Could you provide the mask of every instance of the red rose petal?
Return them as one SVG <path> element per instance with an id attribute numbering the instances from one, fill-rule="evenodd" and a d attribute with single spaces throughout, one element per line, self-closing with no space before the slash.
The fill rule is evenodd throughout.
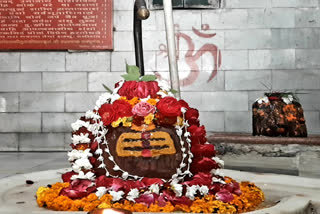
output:
<path id="1" fill-rule="evenodd" d="M 63 182 L 71 182 L 71 178 L 72 176 L 78 174 L 72 171 L 69 172 L 65 172 L 67 173 L 62 174 L 62 178 Z"/>
<path id="2" fill-rule="evenodd" d="M 161 185 L 165 183 L 159 178 L 149 178 L 145 177 L 140 181 L 142 182 L 147 186 L 151 186 L 153 184 L 157 184 Z"/>
<path id="3" fill-rule="evenodd" d="M 143 157 L 152 157 L 152 153 L 150 149 L 144 149 L 141 154 Z"/>
<path id="4" fill-rule="evenodd" d="M 141 137 L 142 139 L 146 139 L 146 140 L 150 139 L 151 135 L 151 133 L 149 132 L 142 132 Z"/>
<path id="5" fill-rule="evenodd" d="M 234 198 L 234 197 L 228 190 L 224 189 L 221 190 L 217 193 L 215 194 L 217 199 L 225 203 L 231 202 Z"/>

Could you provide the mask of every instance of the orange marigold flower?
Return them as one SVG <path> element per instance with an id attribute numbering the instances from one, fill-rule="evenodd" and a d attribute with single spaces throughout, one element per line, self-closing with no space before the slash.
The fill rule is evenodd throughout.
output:
<path id="1" fill-rule="evenodd" d="M 158 101 L 156 100 L 158 99 L 148 99 L 147 102 L 148 103 L 154 106 L 156 105 Z"/>
<path id="2" fill-rule="evenodd" d="M 141 101 L 139 99 L 138 97 L 135 97 L 130 100 L 128 100 L 128 103 L 132 105 L 133 106 L 134 106 Z"/>
<path id="3" fill-rule="evenodd" d="M 75 147 L 76 150 L 82 150 L 83 151 L 89 148 L 89 144 L 85 144 L 81 143 L 83 144 L 77 144 Z"/>

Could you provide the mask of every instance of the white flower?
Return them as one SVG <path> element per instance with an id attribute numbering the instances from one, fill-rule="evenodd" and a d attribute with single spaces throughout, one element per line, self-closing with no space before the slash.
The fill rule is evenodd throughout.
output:
<path id="1" fill-rule="evenodd" d="M 125 194 L 124 193 L 123 191 L 117 191 L 119 192 L 113 191 L 109 191 L 109 194 L 112 196 L 112 200 L 113 202 L 118 201 L 121 199 L 123 198 L 121 197 Z"/>
<path id="2" fill-rule="evenodd" d="M 85 174 L 84 173 L 83 171 L 80 171 L 78 175 L 73 175 L 71 178 L 71 180 L 79 179 L 83 179 L 94 180 L 95 178 L 94 172 L 93 174 L 91 171 L 90 171 Z"/>
<path id="3" fill-rule="evenodd" d="M 212 169 L 210 172 L 211 174 L 216 175 L 222 177 L 224 177 L 224 173 L 223 173 L 222 169 Z"/>
<path id="4" fill-rule="evenodd" d="M 104 160 L 103 156 L 99 156 L 97 160 L 102 162 Z"/>
<path id="5" fill-rule="evenodd" d="M 218 157 L 216 156 L 211 158 L 213 159 L 211 160 L 213 160 L 221 167 L 225 166 L 224 165 L 224 161 Z"/>
<path id="6" fill-rule="evenodd" d="M 87 158 L 82 158 L 77 160 L 73 163 L 72 167 L 75 172 L 79 172 L 81 168 L 87 169 L 91 169 L 92 167 L 91 163 L 90 162 Z"/>
<path id="7" fill-rule="evenodd" d="M 135 202 L 134 198 L 135 199 L 139 197 L 139 190 L 136 188 L 133 189 L 131 189 L 129 193 L 128 193 L 126 198 L 127 200 Z"/>
<path id="8" fill-rule="evenodd" d="M 209 190 L 210 189 L 206 186 L 201 186 L 199 190 L 201 195 L 205 195 L 204 196 L 208 194 Z"/>
<path id="9" fill-rule="evenodd" d="M 150 95 L 146 98 L 141 98 L 140 101 L 142 102 L 146 102 L 151 98 Z"/>
<path id="10" fill-rule="evenodd" d="M 191 136 L 190 132 L 185 132 L 184 137 L 188 137 Z"/>
<path id="11" fill-rule="evenodd" d="M 171 189 L 173 190 L 177 197 L 181 197 L 182 196 L 183 186 L 182 184 L 178 184 L 176 180 L 175 183 L 173 180 L 171 183 Z"/>
<path id="12" fill-rule="evenodd" d="M 88 122 L 83 121 L 81 120 L 77 120 L 77 121 L 71 124 L 71 126 L 73 130 L 73 131 L 77 131 L 78 130 L 82 127 L 84 127 L 88 128 L 88 127 L 90 123 Z"/>
<path id="13" fill-rule="evenodd" d="M 122 175 L 122 178 L 126 180 L 127 179 L 129 175 L 128 172 L 124 172 Z"/>
<path id="14" fill-rule="evenodd" d="M 96 150 L 95 153 L 95 154 L 100 155 L 103 153 L 102 148 L 101 150 L 100 148 Z"/>
<path id="15" fill-rule="evenodd" d="M 219 178 L 213 177 L 212 180 L 213 183 L 217 183 L 226 184 L 226 182 Z"/>
<path id="16" fill-rule="evenodd" d="M 122 80 L 118 82 L 118 87 L 113 90 L 113 94 L 117 94 L 119 90 L 123 85 L 125 81 L 123 80 Z"/>
<path id="17" fill-rule="evenodd" d="M 101 118 L 99 115 L 90 110 L 88 110 L 85 115 L 86 119 L 92 119 L 97 120 Z"/>
<path id="18" fill-rule="evenodd" d="M 75 160 L 84 158 L 84 159 L 92 156 L 92 153 L 90 153 L 90 149 L 87 149 L 83 151 L 84 150 L 78 150 L 74 149 L 70 152 L 68 152 L 68 158 L 69 156 L 68 160 L 70 161 L 74 161 Z"/>
<path id="19" fill-rule="evenodd" d="M 262 102 L 267 103 L 269 103 L 269 100 L 267 96 L 261 98 L 259 98 L 255 101 L 258 102 L 260 104 L 262 104 Z"/>
<path id="20" fill-rule="evenodd" d="M 74 145 L 76 145 L 80 143 L 90 143 L 91 140 L 88 138 L 89 134 L 88 133 L 84 135 L 83 133 L 80 133 L 80 135 L 73 135 L 71 139 L 72 139 Z"/>
<path id="21" fill-rule="evenodd" d="M 293 100 L 293 96 L 290 94 L 286 97 L 282 97 L 283 102 L 285 102 L 287 104 L 291 104 Z"/>
<path id="22" fill-rule="evenodd" d="M 182 136 L 183 131 L 182 131 L 181 127 L 177 126 L 176 127 L 176 132 L 179 137 Z"/>
<path id="23" fill-rule="evenodd" d="M 120 98 L 120 95 L 117 94 L 113 94 L 111 97 L 111 103 L 112 103 Z"/>
<path id="24" fill-rule="evenodd" d="M 102 163 L 97 167 L 100 168 L 105 168 L 107 166 L 103 163 Z"/>
<path id="25" fill-rule="evenodd" d="M 160 97 L 163 98 L 168 96 L 168 95 L 162 91 L 158 91 L 157 94 L 158 95 L 162 96 Z"/>
<path id="26" fill-rule="evenodd" d="M 187 109 L 188 108 L 182 107 L 181 106 L 181 111 L 183 114 L 186 113 Z"/>
<path id="27" fill-rule="evenodd" d="M 187 186 L 187 188 L 186 197 L 187 197 L 192 200 L 194 200 L 197 190 L 199 190 L 200 186 L 199 188 L 199 185 L 192 185 L 191 187 Z"/>
<path id="28" fill-rule="evenodd" d="M 166 91 L 169 91 L 170 89 L 170 87 L 168 83 L 166 82 L 168 81 L 160 80 L 157 79 L 158 85 L 160 88 Z"/>
<path id="29" fill-rule="evenodd" d="M 149 190 L 153 193 L 159 194 L 160 189 L 158 184 L 152 184 L 149 188 Z"/>
<path id="30" fill-rule="evenodd" d="M 95 193 L 98 198 L 102 197 L 105 193 L 106 195 L 107 189 L 104 187 L 98 187 L 97 190 L 97 192 Z"/>

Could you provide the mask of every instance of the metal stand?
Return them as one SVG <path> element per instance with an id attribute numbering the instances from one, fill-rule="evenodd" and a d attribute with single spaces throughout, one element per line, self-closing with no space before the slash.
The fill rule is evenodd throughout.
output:
<path id="1" fill-rule="evenodd" d="M 175 95 L 179 99 L 181 98 L 180 91 L 179 77 L 178 72 L 178 68 L 176 58 L 176 52 L 175 35 L 173 21 L 172 0 L 163 0 L 165 19 L 166 32 L 168 51 L 169 66 L 170 76 L 171 88 L 177 92 Z M 134 6 L 134 36 L 135 52 L 136 66 L 140 68 L 140 75 L 143 76 L 145 72 L 144 71 L 143 47 L 142 38 L 142 24 L 141 20 L 144 20 L 148 18 L 150 14 L 149 10 L 146 8 L 146 4 L 145 0 L 136 0 Z"/>
<path id="2" fill-rule="evenodd" d="M 178 68 L 176 58 L 176 51 L 175 36 L 173 20 L 172 1 L 173 0 L 163 0 L 164 9 L 165 21 L 166 32 L 167 40 L 168 54 L 169 64 L 170 76 L 171 88 L 176 91 L 177 91 L 176 96 L 179 100 L 181 98 L 180 91 L 179 77 L 178 72 Z"/>
<path id="3" fill-rule="evenodd" d="M 144 71 L 144 64 L 143 53 L 142 34 L 142 24 L 141 20 L 145 20 L 149 17 L 150 13 L 148 9 L 146 8 L 146 4 L 144 0 L 136 0 L 134 6 L 134 36 L 135 52 L 136 66 L 140 68 L 140 75 L 143 76 L 145 72 Z"/>

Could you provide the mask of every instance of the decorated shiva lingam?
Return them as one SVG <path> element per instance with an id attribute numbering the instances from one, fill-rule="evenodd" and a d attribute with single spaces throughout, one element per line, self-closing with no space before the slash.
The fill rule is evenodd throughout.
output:
<path id="1" fill-rule="evenodd" d="M 174 212 L 178 211 L 200 213 L 239 213 L 253 210 L 264 201 L 264 193 L 252 183 L 246 182 L 239 183 L 231 178 L 224 176 L 222 170 L 224 162 L 216 156 L 215 146 L 207 142 L 205 127 L 200 125 L 198 110 L 189 106 L 187 102 L 181 99 L 176 99 L 173 92 L 180 90 L 173 90 L 164 82 L 160 81 L 153 75 L 144 75 L 141 33 L 141 18 L 148 18 L 144 0 L 140 0 L 135 3 L 134 16 L 135 28 L 134 32 L 136 44 L 136 61 L 138 66 L 126 66 L 127 74 L 123 75 L 124 80 L 117 83 L 113 91 L 101 95 L 98 100 L 94 109 L 89 111 L 72 125 L 72 150 L 68 154 L 72 167 L 72 171 L 62 174 L 63 182 L 54 184 L 50 187 L 40 187 L 37 192 L 37 202 L 39 206 L 54 210 L 67 211 L 88 211 L 92 213 L 114 213 L 120 210 L 109 210 L 112 208 L 128 210 L 132 212 Z"/>

